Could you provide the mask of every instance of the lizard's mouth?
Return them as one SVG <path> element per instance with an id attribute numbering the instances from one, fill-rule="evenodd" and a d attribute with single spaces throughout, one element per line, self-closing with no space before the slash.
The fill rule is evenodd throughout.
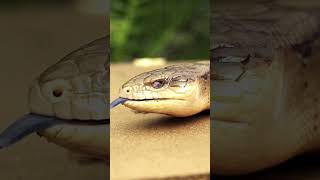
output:
<path id="1" fill-rule="evenodd" d="M 107 119 L 95 120 L 91 120 L 63 119 L 52 116 L 48 116 L 36 114 L 27 114 L 17 120 L 6 129 L 0 134 L 0 149 L 8 146 L 17 142 L 28 135 L 37 132 L 50 128 L 57 125 L 62 124 L 86 126 L 101 126 L 108 125 L 110 121 Z"/>
<path id="2" fill-rule="evenodd" d="M 185 117 L 193 115 L 200 112 L 204 110 L 204 108 L 202 104 L 198 103 L 193 103 L 187 99 L 171 98 L 146 99 L 127 99 L 119 98 L 112 102 L 110 107 L 114 107 L 118 105 L 118 104 L 122 104 L 127 107 L 131 109 L 135 112 L 146 113 L 152 113 L 163 114 L 172 116 L 177 117 Z"/>
<path id="3" fill-rule="evenodd" d="M 58 118 L 55 120 L 60 121 L 61 121 L 61 123 L 67 124 L 84 125 L 90 126 L 99 125 L 109 124 L 110 123 L 110 119 L 93 120 L 86 120 L 70 119 L 64 119 Z"/>
<path id="4" fill-rule="evenodd" d="M 120 104 L 127 104 L 131 102 L 133 103 L 136 102 L 136 103 L 143 102 L 151 102 L 168 101 L 183 101 L 183 99 L 173 98 L 163 98 L 151 99 L 153 98 L 147 99 L 131 99 L 119 97 L 110 104 L 110 108 L 113 108 L 119 105 Z"/>

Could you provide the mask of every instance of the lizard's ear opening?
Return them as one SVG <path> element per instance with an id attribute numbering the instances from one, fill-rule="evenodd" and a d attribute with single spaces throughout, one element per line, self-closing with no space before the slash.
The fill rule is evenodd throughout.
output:
<path id="1" fill-rule="evenodd" d="M 187 78 L 183 76 L 176 76 L 172 78 L 170 83 L 170 87 L 182 87 L 182 88 L 186 86 L 188 81 L 188 78 Z"/>

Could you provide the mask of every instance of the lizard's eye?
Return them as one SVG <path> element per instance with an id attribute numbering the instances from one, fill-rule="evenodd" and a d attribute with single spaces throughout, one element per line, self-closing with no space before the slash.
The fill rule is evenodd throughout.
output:
<path id="1" fill-rule="evenodd" d="M 152 83 L 152 87 L 156 89 L 158 89 L 164 86 L 165 82 L 165 80 L 159 79 L 161 80 L 157 80 Z"/>

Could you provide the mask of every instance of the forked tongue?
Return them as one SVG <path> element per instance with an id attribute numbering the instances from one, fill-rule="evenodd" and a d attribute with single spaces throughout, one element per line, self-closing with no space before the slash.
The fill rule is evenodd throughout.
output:
<path id="1" fill-rule="evenodd" d="M 129 99 L 118 97 L 120 98 L 118 98 L 111 103 L 110 105 L 110 109 L 117 106 L 118 105 L 123 103 Z"/>
<path id="2" fill-rule="evenodd" d="M 46 129 L 62 122 L 58 120 L 53 117 L 44 116 L 32 114 L 27 114 L 17 120 L 6 129 L 0 134 L 0 149 L 3 148 L 8 147 L 8 146 L 17 142 L 28 135 L 32 133 L 40 131 Z"/>

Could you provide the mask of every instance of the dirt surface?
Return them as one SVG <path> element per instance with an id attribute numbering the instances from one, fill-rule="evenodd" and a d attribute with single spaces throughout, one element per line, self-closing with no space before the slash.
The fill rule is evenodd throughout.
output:
<path id="1" fill-rule="evenodd" d="M 163 115 L 153 114 L 137 114 L 121 105 L 111 110 L 110 119 L 110 137 L 110 173 L 111 179 L 131 179 L 181 177 L 200 175 L 207 177 L 210 171 L 210 128 L 209 111 L 195 116 L 187 118 L 174 118 Z M 110 68 L 111 77 L 110 92 L 111 101 L 118 97 L 118 91 L 122 84 L 135 75 L 159 67 L 141 68 L 136 67 L 131 64 L 113 64 Z"/>
<path id="2" fill-rule="evenodd" d="M 27 94 L 29 85 L 35 77 L 46 68 L 56 62 L 65 55 L 73 50 L 86 43 L 102 36 L 107 32 L 105 16 L 84 15 L 78 12 L 72 7 L 23 7 L 16 9 L 1 9 L 0 14 L 0 21 L 2 24 L 0 30 L 0 81 L 1 85 L 0 94 L 1 99 L 0 104 L 1 109 L 0 116 L 0 132 L 16 119 L 20 117 L 28 112 L 27 103 Z M 93 163 L 79 164 L 68 156 L 66 150 L 48 142 L 44 139 L 36 135 L 32 135 L 19 143 L 0 151 L 0 165 L 1 179 L 6 180 L 55 180 L 59 179 L 64 180 L 86 180 L 90 179 L 99 180 L 104 180 L 109 177 L 108 172 L 109 168 L 105 165 L 97 163 Z"/>

